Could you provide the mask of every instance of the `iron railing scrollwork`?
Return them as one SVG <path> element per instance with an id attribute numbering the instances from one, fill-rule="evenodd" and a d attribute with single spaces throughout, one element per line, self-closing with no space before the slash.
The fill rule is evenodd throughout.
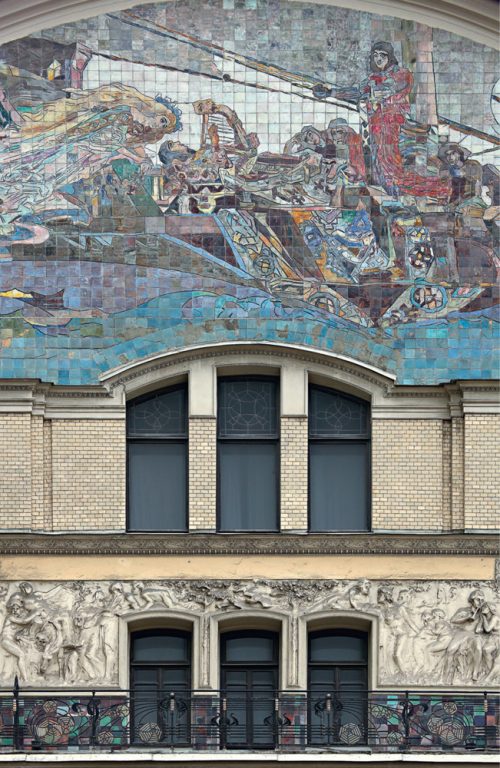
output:
<path id="1" fill-rule="evenodd" d="M 495 752 L 500 746 L 500 697 L 490 693 L 383 691 L 355 691 L 265 692 L 245 691 L 236 693 L 215 691 L 68 691 L 53 693 L 20 688 L 16 678 L 12 693 L 0 694 L 0 752 L 109 751 L 143 748 L 190 749 L 197 751 L 260 749 L 285 751 L 328 750 L 341 748 L 360 749 L 376 752 Z"/>

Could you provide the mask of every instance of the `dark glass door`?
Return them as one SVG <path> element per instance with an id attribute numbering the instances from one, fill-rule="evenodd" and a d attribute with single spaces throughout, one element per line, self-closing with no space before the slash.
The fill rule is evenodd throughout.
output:
<path id="1" fill-rule="evenodd" d="M 135 633 L 131 640 L 131 742 L 135 744 L 160 743 L 167 745 L 189 745 L 190 739 L 191 638 L 187 632 L 155 630 Z"/>
<path id="2" fill-rule="evenodd" d="M 221 721 L 221 745 L 235 749 L 272 749 L 275 744 L 275 728 L 274 709 L 278 686 L 278 634 L 268 632 L 248 632 L 223 634 L 221 642 L 221 693 L 223 707 Z"/>
<path id="3" fill-rule="evenodd" d="M 308 740 L 311 745 L 351 745 L 367 743 L 367 637 L 365 633 L 339 630 L 311 633 L 309 639 L 309 699 Z"/>

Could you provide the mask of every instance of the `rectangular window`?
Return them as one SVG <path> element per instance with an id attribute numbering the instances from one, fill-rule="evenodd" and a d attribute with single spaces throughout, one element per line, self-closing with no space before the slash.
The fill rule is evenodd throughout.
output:
<path id="1" fill-rule="evenodd" d="M 279 512 L 279 452 L 278 429 L 278 385 L 276 380 L 259 378 L 243 379 L 219 379 L 218 390 L 218 503 L 219 531 L 277 531 Z"/>
<path id="2" fill-rule="evenodd" d="M 128 499 L 128 529 L 135 531 L 169 531 L 178 532 L 187 530 L 187 486 L 188 464 L 187 423 L 187 389 L 185 385 L 140 397 L 127 405 L 127 437 L 128 471 L 127 483 Z"/>
<path id="3" fill-rule="evenodd" d="M 134 530 L 159 530 L 182 531 L 186 529 L 187 483 L 187 444 L 174 442 L 133 441 L 129 443 L 128 452 L 129 496 L 129 527 Z"/>
<path id="4" fill-rule="evenodd" d="M 311 531 L 364 531 L 369 529 L 370 473 L 369 405 L 356 398 L 321 387 L 311 386 L 309 396 L 309 526 Z"/>

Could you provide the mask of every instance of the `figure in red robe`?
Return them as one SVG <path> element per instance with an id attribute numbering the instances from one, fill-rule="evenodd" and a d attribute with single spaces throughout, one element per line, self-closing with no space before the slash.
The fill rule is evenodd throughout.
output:
<path id="1" fill-rule="evenodd" d="M 366 103 L 372 162 L 372 172 L 375 183 L 379 184 L 391 195 L 407 194 L 422 197 L 426 196 L 445 201 L 449 198 L 451 189 L 449 180 L 431 176 L 423 176 L 404 166 L 399 144 L 401 129 L 410 114 L 410 104 L 409 97 L 413 84 L 413 76 L 408 69 L 400 67 L 391 44 L 387 42 L 377 42 L 372 47 L 370 57 L 370 74 L 359 86 L 347 87 L 334 86 L 328 91 L 341 98 Z"/>

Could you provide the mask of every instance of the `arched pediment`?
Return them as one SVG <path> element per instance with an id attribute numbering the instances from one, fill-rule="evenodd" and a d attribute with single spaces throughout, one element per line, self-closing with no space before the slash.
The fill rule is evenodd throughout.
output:
<path id="1" fill-rule="evenodd" d="M 246 344 L 236 343 L 223 343 L 162 353 L 134 363 L 128 363 L 101 376 L 101 383 L 112 392 L 122 388 L 126 399 L 163 386 L 167 386 L 185 378 L 194 370 L 197 375 L 202 367 L 208 376 L 213 372 L 230 370 L 233 374 L 239 372 L 242 376 L 246 373 L 271 371 L 278 372 L 284 369 L 301 369 L 331 386 L 343 386 L 369 398 L 376 393 L 381 394 L 394 385 L 396 379 L 393 375 L 374 367 L 346 357 L 310 350 L 301 346 L 263 342 Z"/>

